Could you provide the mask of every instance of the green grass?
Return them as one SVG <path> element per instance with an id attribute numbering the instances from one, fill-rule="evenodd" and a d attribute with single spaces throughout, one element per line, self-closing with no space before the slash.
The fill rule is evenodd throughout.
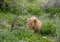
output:
<path id="1" fill-rule="evenodd" d="M 59 34 L 59 30 L 58 32 L 59 28 L 59 23 L 58 22 L 60 19 L 57 19 L 55 17 L 56 14 L 54 13 L 58 13 L 58 14 L 60 18 L 60 8 L 52 8 L 51 9 L 50 5 L 49 3 L 47 7 L 50 7 L 50 8 L 42 8 L 45 7 L 45 4 L 47 5 L 47 3 L 45 3 L 47 1 L 43 2 L 45 1 L 30 0 L 23 0 L 25 1 L 21 0 L 17 0 L 19 1 L 15 0 L 11 1 L 12 0 L 3 0 L 3 3 L 1 0 L 0 5 L 0 42 L 55 42 L 55 38 L 57 35 L 57 40 L 59 36 L 60 38 Z M 42 23 L 42 25 L 41 30 L 40 28 L 36 34 L 34 34 L 34 31 L 30 28 L 25 27 L 26 25 L 26 21 L 29 17 L 33 17 L 31 16 L 36 16 Z M 13 20 L 18 14 L 18 19 L 16 21 L 14 25 L 13 31 L 11 33 L 11 25 Z M 57 21 L 54 20 L 56 19 Z M 56 31 L 57 29 L 57 33 Z"/>
<path id="2" fill-rule="evenodd" d="M 55 29 L 54 29 L 55 27 L 53 25 L 52 21 L 49 21 L 49 19 L 47 19 L 45 15 L 42 15 L 38 17 L 38 15 L 34 15 L 37 16 L 37 17 L 42 21 L 42 23 L 43 24 L 41 28 L 41 30 L 38 31 L 38 33 L 34 34 L 34 33 L 32 29 L 29 29 L 25 27 L 27 18 L 29 18 L 29 17 L 34 16 L 29 14 L 28 15 L 19 15 L 19 17 L 18 20 L 15 22 L 15 25 L 14 28 L 12 32 L 10 30 L 11 28 L 12 21 L 16 15 L 10 13 L 4 13 L 2 12 L 0 13 L 0 18 L 1 20 L 0 21 L 2 22 L 0 23 L 0 27 L 3 31 L 0 33 L 0 40 L 1 42 L 19 42 L 19 41 L 22 42 L 23 41 L 23 42 L 52 42 L 52 40 L 51 40 L 47 37 L 44 38 L 43 34 L 46 34 L 47 36 L 50 36 L 47 34 L 46 33 L 52 34 L 51 35 L 54 35 L 55 32 Z M 50 31 L 48 31 L 49 29 Z M 43 16 L 45 16 L 43 17 Z M 47 31 L 47 32 L 46 32 Z M 46 32 L 46 33 L 45 33 Z M 3 40 L 3 41 L 2 41 Z"/>

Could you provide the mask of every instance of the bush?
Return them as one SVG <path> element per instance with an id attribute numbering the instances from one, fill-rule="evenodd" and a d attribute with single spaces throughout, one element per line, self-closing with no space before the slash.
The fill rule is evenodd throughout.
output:
<path id="1" fill-rule="evenodd" d="M 45 8 L 44 12 L 45 10 L 45 13 L 48 13 L 50 18 L 54 17 L 56 13 L 60 16 L 59 12 L 60 14 L 60 8 Z"/>
<path id="2" fill-rule="evenodd" d="M 9 31 L 2 31 L 4 32 L 0 32 L 0 42 L 18 42 L 18 39 Z"/>
<path id="3" fill-rule="evenodd" d="M 36 4 L 28 3 L 30 4 L 27 4 L 26 8 L 28 13 L 29 13 L 33 15 L 38 15 L 38 16 L 42 14 L 43 14 L 42 9 Z"/>
<path id="4" fill-rule="evenodd" d="M 2 32 L 0 32 L 0 41 L 3 42 L 22 42 L 20 41 L 29 42 L 44 42 L 42 41 L 47 42 L 51 42 L 48 38 L 44 38 L 40 35 L 39 34 L 35 34 L 34 35 L 33 30 L 29 30 L 25 28 L 22 28 L 18 29 L 14 29 L 11 33 L 10 31 L 6 31 L 6 30 Z"/>
<path id="5" fill-rule="evenodd" d="M 45 11 L 47 13 L 55 13 L 58 12 L 56 13 L 60 12 L 60 8 L 46 8 Z"/>
<path id="6" fill-rule="evenodd" d="M 20 3 L 17 3 L 20 0 L 16 1 L 16 0 L 10 1 L 10 0 L 4 0 L 3 4 L 1 4 L 1 11 L 5 11 L 5 12 L 8 11 L 8 12 L 14 13 L 14 14 L 20 15 L 20 14 L 32 14 L 32 15 L 41 15 L 43 12 L 42 12 L 42 9 L 38 6 L 38 4 L 35 3 L 32 3 L 30 2 L 28 3 L 28 1 L 26 3 L 22 3 L 22 1 Z M 3 6 L 6 6 L 4 8 L 2 8 Z M 3 4 L 5 4 L 3 5 Z M 29 0 L 30 1 L 30 0 Z M 32 1 L 32 0 L 31 0 Z"/>
<path id="7" fill-rule="evenodd" d="M 43 35 L 50 35 L 55 36 L 56 30 L 56 28 L 52 22 L 46 22 L 42 24 L 42 29 L 41 27 L 40 33 Z"/>

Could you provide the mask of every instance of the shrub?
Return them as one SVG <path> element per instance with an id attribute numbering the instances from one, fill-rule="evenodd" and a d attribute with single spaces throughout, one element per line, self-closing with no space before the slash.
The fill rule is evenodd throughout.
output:
<path id="1" fill-rule="evenodd" d="M 0 42 L 18 42 L 18 39 L 9 31 L 2 31 L 4 32 L 0 32 Z"/>
<path id="2" fill-rule="evenodd" d="M 24 29 L 25 28 L 21 29 L 14 29 L 13 32 L 7 31 L 6 30 L 2 32 L 0 32 L 0 41 L 3 42 L 22 42 L 20 41 L 29 42 L 40 42 L 38 41 L 42 42 L 44 41 L 45 42 L 51 42 L 48 38 L 44 38 L 41 36 L 37 34 L 34 34 L 32 30 Z"/>
<path id="3" fill-rule="evenodd" d="M 27 4 L 26 8 L 28 13 L 32 14 L 33 15 L 38 15 L 38 16 L 42 14 L 43 13 L 41 8 L 36 4 L 28 3 L 30 4 Z"/>
<path id="4" fill-rule="evenodd" d="M 46 22 L 42 24 L 42 29 L 41 27 L 40 33 L 43 35 L 50 35 L 55 36 L 56 30 L 56 28 L 52 22 Z"/>
<path id="5" fill-rule="evenodd" d="M 56 13 L 60 12 L 60 8 L 46 8 L 45 11 L 47 13 L 53 13 L 58 12 Z"/>
<path id="6" fill-rule="evenodd" d="M 60 14 L 60 8 L 46 8 L 44 9 L 45 13 L 48 13 L 50 18 L 54 17 L 54 16 L 56 13 L 60 16 L 59 12 Z"/>

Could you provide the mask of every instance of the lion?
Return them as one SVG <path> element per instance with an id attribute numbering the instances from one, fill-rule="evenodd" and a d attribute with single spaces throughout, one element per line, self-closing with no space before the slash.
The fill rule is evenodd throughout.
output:
<path id="1" fill-rule="evenodd" d="M 37 32 L 39 28 L 41 28 L 42 23 L 41 22 L 38 18 L 37 20 L 37 17 L 33 16 L 29 18 L 28 18 L 26 22 L 26 26 L 33 29 L 35 34 Z"/>

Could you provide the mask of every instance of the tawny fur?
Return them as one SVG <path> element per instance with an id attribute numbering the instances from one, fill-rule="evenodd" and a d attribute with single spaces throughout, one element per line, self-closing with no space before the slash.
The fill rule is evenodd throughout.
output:
<path id="1" fill-rule="evenodd" d="M 35 34 L 41 26 L 42 25 L 41 21 L 34 16 L 32 16 L 32 17 L 27 19 L 26 23 L 27 27 L 32 28 L 34 31 Z"/>

